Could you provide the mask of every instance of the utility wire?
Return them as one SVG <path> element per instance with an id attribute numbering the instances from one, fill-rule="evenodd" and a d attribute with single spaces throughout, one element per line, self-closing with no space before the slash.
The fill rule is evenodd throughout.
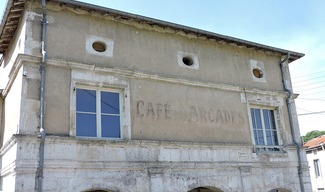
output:
<path id="1" fill-rule="evenodd" d="M 317 114 L 323 115 L 321 114 L 325 113 L 325 111 L 321 111 L 317 112 L 311 112 L 309 113 L 297 114 L 297 116 L 312 115 Z"/>
<path id="2" fill-rule="evenodd" d="M 318 81 L 309 83 L 296 86 L 296 84 L 297 83 L 293 82 L 294 86 L 292 87 L 297 88 L 308 86 L 310 85 L 321 84 L 319 83 L 324 84 L 324 80 L 320 81 Z M 308 82 L 307 80 L 306 82 Z"/>
<path id="3" fill-rule="evenodd" d="M 295 84 L 308 81 L 317 79 L 324 78 L 325 76 L 317 76 L 319 77 L 315 77 L 303 80 L 298 81 L 294 81 Z"/>
<path id="4" fill-rule="evenodd" d="M 324 93 L 325 91 L 318 91 L 320 92 L 309 93 L 305 94 L 301 94 L 301 95 L 306 96 L 317 94 L 322 93 Z"/>
<path id="5" fill-rule="evenodd" d="M 314 90 L 315 89 L 323 88 L 324 87 L 325 88 L 325 85 L 319 86 L 317 87 L 306 88 L 306 89 L 301 90 L 302 92 L 308 91 L 308 90 Z M 297 91 L 300 92 L 300 91 Z M 298 89 L 299 90 L 299 89 Z"/>
<path id="6" fill-rule="evenodd" d="M 325 71 L 321 71 L 313 73 L 297 76 L 297 77 L 290 78 L 292 79 L 296 79 L 308 76 L 315 75 L 316 74 L 325 73 Z"/>
<path id="7" fill-rule="evenodd" d="M 307 110 L 302 108 L 296 107 L 297 109 L 302 110 L 308 112 L 312 112 L 314 111 Z"/>
<path id="8" fill-rule="evenodd" d="M 301 100 L 305 100 L 318 101 L 323 101 L 321 102 L 325 101 L 325 99 L 319 98 L 299 98 L 299 97 L 296 99 Z"/>
<path id="9" fill-rule="evenodd" d="M 305 111 L 309 113 L 319 113 L 317 112 L 316 112 L 309 110 L 297 107 L 296 106 L 297 109 Z"/>
<path id="10" fill-rule="evenodd" d="M 318 90 L 310 91 L 295 91 L 296 94 L 297 92 L 300 96 L 305 97 L 310 97 L 310 95 L 314 95 L 318 94 L 320 95 L 316 97 L 321 98 L 323 98 L 324 97 L 322 93 L 324 93 L 325 91 L 324 89 L 316 89 Z"/>

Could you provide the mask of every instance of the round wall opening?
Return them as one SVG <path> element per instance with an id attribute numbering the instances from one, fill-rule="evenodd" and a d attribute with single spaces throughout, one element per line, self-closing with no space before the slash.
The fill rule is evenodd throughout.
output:
<path id="1" fill-rule="evenodd" d="M 252 71 L 254 76 L 257 78 L 262 78 L 263 77 L 263 73 L 260 69 L 254 68 L 256 69 L 252 69 L 254 70 Z"/>
<path id="2" fill-rule="evenodd" d="M 192 66 L 194 63 L 193 59 L 189 57 L 183 57 L 183 59 L 182 60 L 184 64 L 188 66 Z"/>
<path id="3" fill-rule="evenodd" d="M 106 44 L 102 42 L 97 41 L 93 43 L 92 46 L 93 49 L 98 52 L 105 52 L 106 50 Z"/>

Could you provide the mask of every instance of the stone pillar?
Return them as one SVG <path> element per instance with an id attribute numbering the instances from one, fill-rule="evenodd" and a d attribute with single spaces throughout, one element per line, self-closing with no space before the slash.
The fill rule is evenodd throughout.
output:
<path id="1" fill-rule="evenodd" d="M 163 172 L 164 168 L 161 167 L 153 167 L 148 169 L 149 173 L 150 181 L 150 191 L 153 192 L 164 192 Z"/>

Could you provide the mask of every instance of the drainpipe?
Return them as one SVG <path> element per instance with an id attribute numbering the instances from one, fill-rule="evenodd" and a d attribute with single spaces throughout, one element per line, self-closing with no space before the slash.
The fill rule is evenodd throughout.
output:
<path id="1" fill-rule="evenodd" d="M 300 144 L 296 141 L 295 136 L 295 132 L 293 120 L 292 107 L 292 99 L 293 93 L 291 89 L 288 86 L 286 82 L 285 71 L 285 62 L 287 62 L 290 57 L 290 53 L 288 53 L 287 57 L 280 63 L 282 78 L 282 80 L 284 88 L 285 91 L 288 92 L 288 96 L 287 96 L 286 100 L 289 116 L 290 126 L 291 130 L 292 138 L 294 145 L 296 145 L 297 149 L 298 165 L 298 170 L 299 180 L 300 184 L 301 192 L 305 192 L 303 182 L 302 173 L 301 154 L 300 155 L 301 148 Z"/>
<path id="2" fill-rule="evenodd" d="M 41 72 L 40 103 L 40 135 L 41 139 L 39 149 L 39 157 L 37 170 L 36 175 L 37 179 L 35 187 L 36 187 L 38 192 L 42 192 L 43 177 L 44 159 L 44 149 L 46 133 L 44 127 L 44 123 L 45 103 L 44 101 L 45 97 L 45 74 L 47 54 L 46 51 L 46 27 L 47 23 L 46 16 L 46 0 L 42 0 L 42 10 L 43 14 L 42 19 L 42 30 L 41 43 L 42 61 L 40 70 Z"/>

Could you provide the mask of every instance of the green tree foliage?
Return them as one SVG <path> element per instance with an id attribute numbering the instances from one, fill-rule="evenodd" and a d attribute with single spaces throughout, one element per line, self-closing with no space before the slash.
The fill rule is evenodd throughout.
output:
<path id="1" fill-rule="evenodd" d="M 302 136 L 302 139 L 304 143 L 305 143 L 312 139 L 320 136 L 325 134 L 325 131 L 322 131 L 314 130 L 309 132 L 304 136 Z"/>

